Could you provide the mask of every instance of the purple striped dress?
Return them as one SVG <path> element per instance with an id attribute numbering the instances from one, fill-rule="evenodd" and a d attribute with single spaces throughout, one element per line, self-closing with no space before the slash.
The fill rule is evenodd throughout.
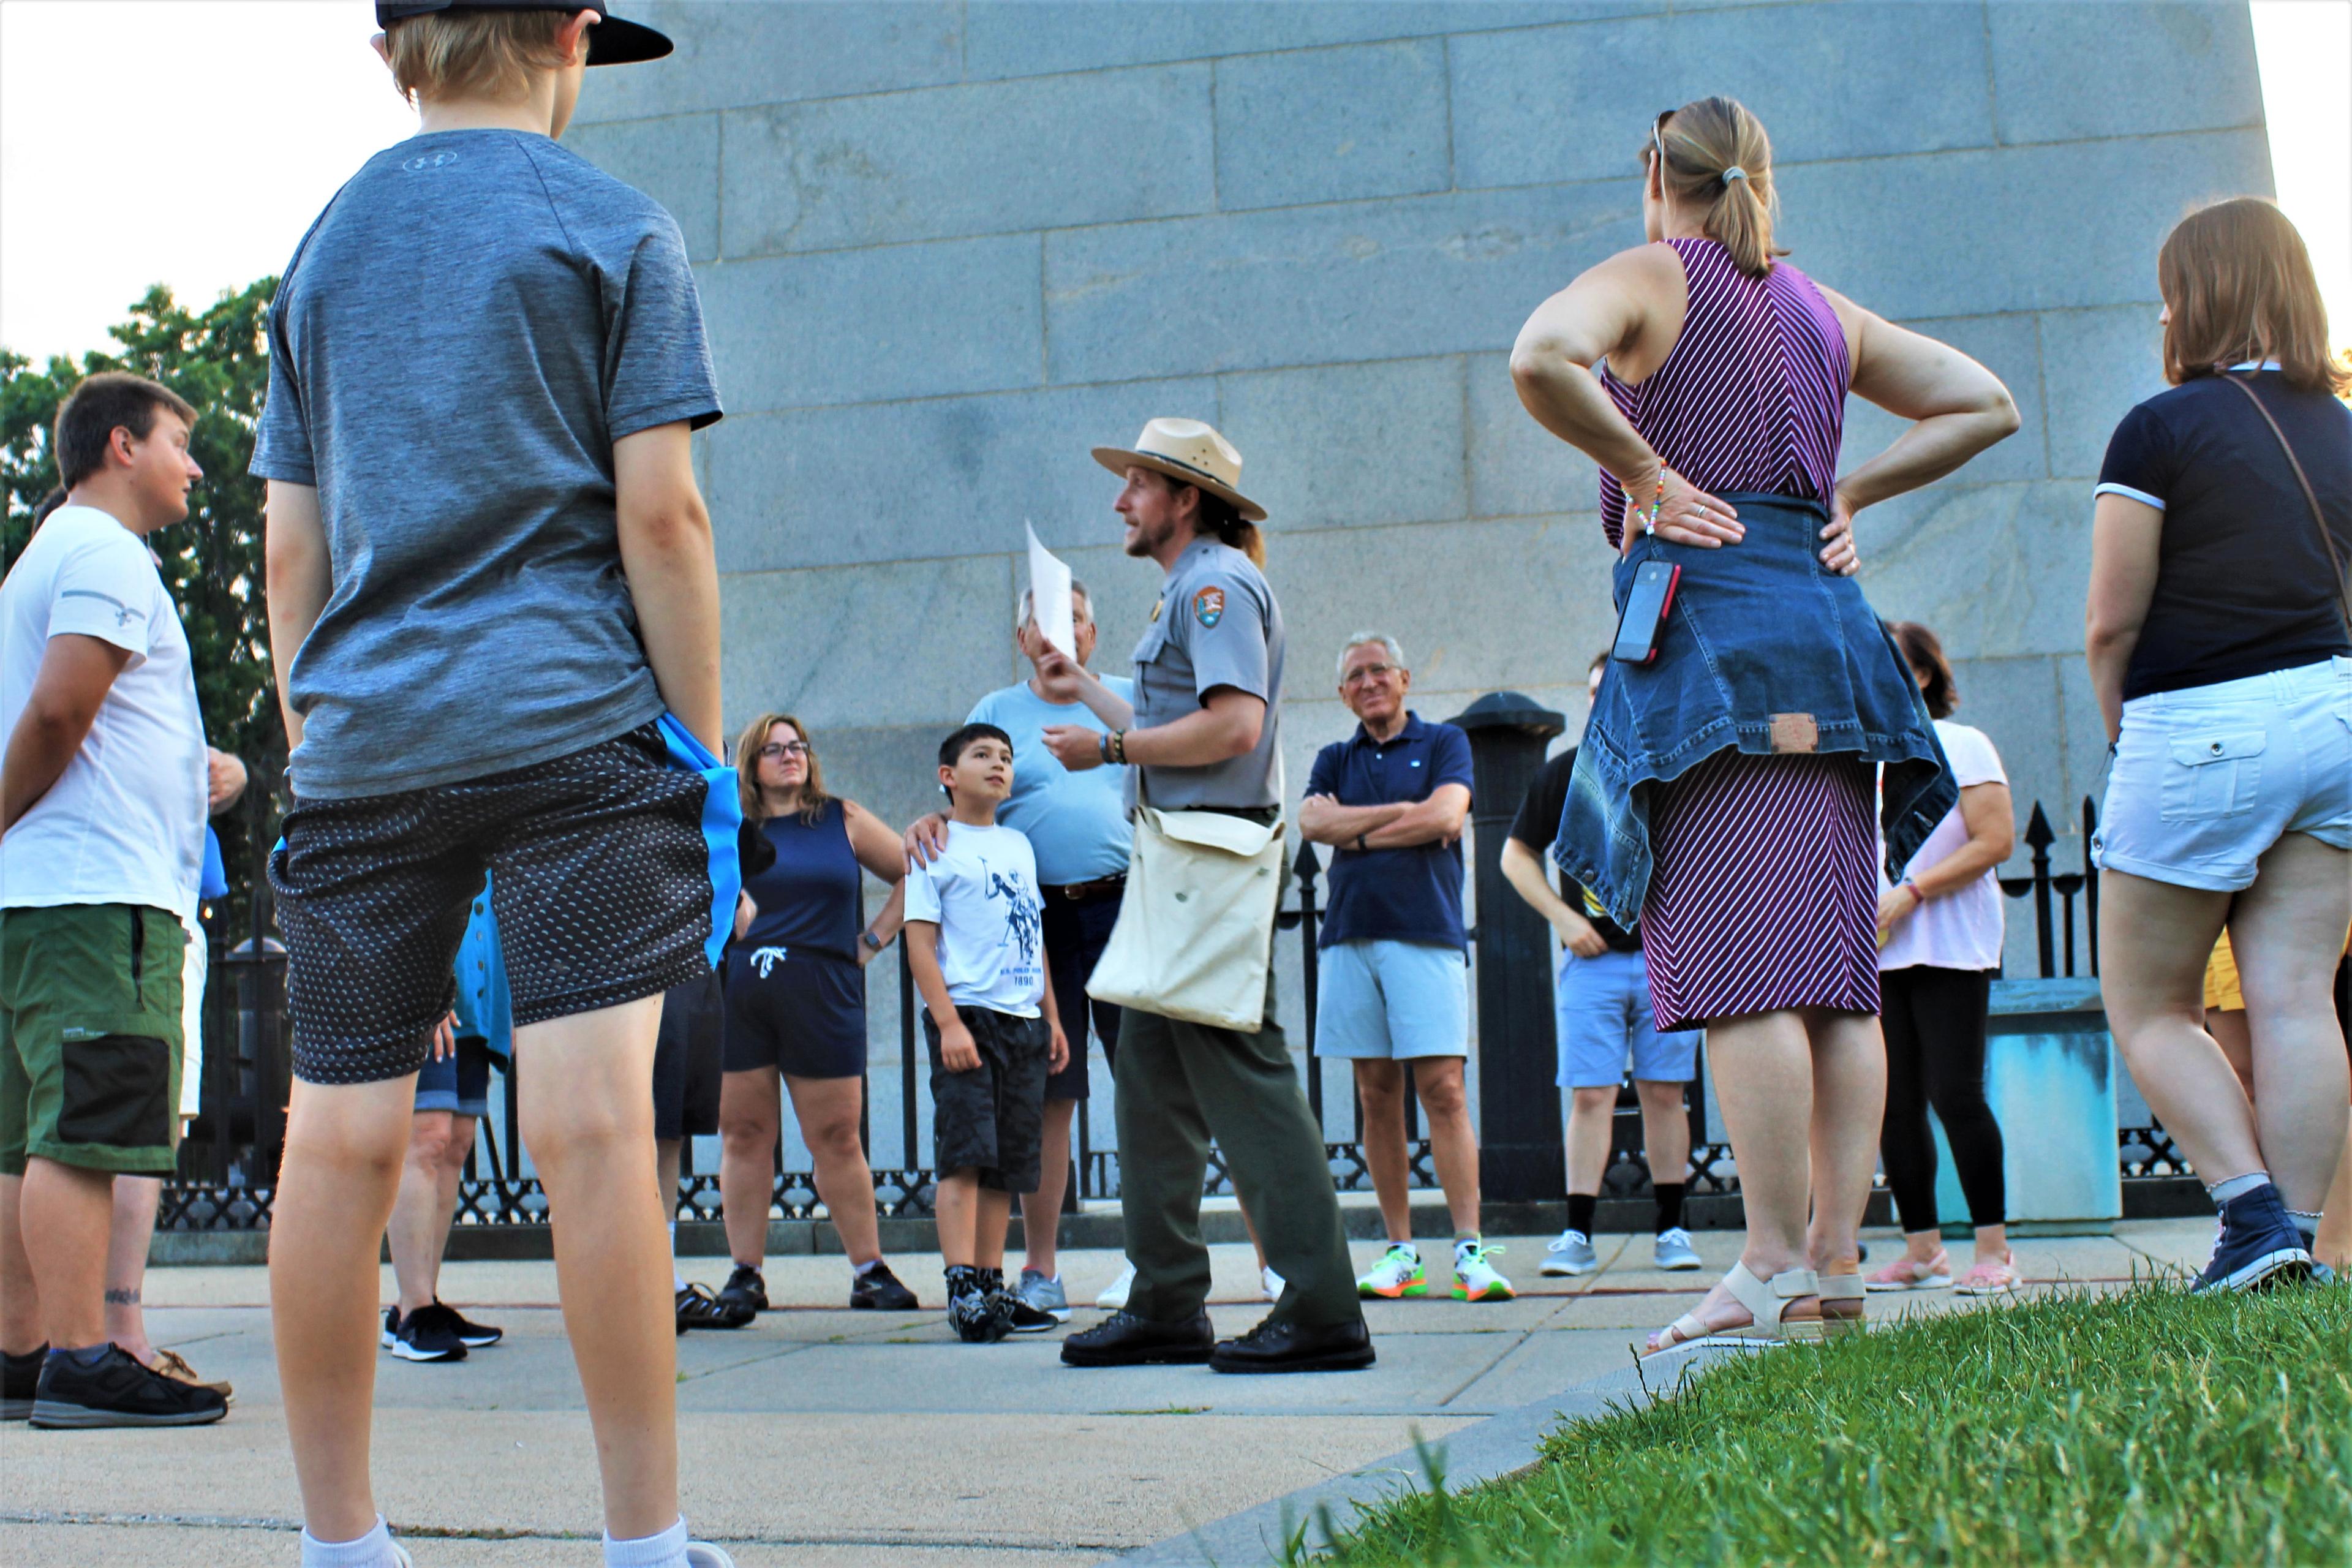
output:
<path id="1" fill-rule="evenodd" d="M 1641 917 L 1655 1026 L 1665 1031 L 1755 1013 L 1804 1007 L 1874 1014 L 1880 1006 L 1875 941 L 1876 835 L 1874 768 L 1856 754 L 1750 755 L 1727 748 L 1649 793 L 1654 870 Z M 1834 482 L 1849 367 L 1842 327 L 1825 299 L 1802 272 L 1782 261 L 1761 279 L 1741 273 L 1717 241 L 1670 239 L 1685 269 L 1689 302 L 1684 328 L 1662 366 L 1637 387 L 1601 375 L 1616 405 L 1673 469 L 1706 491 L 1783 494 L 1826 503 Z M 1601 511 L 1612 548 L 1622 540 L 1624 498 L 1604 477 Z"/>

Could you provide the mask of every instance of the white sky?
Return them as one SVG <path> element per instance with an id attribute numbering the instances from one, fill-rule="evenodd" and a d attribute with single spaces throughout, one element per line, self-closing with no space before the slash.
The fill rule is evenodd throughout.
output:
<path id="1" fill-rule="evenodd" d="M 409 133 L 415 122 L 366 41 L 374 30 L 370 0 L 0 0 L 0 342 L 36 358 L 107 346 L 107 331 L 152 281 L 168 282 L 184 302 L 201 303 L 281 268 L 308 223 L 365 156 Z M 2352 343 L 2352 0 L 2255 0 L 2252 9 L 2279 198 L 2311 246 L 2337 344 Z"/>

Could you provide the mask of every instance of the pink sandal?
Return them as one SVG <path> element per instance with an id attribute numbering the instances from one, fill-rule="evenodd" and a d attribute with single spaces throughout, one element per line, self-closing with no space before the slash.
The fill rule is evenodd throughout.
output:
<path id="1" fill-rule="evenodd" d="M 1979 1260 L 1954 1283 L 1955 1294 L 1966 1296 L 1990 1296 L 2013 1293 L 2021 1280 L 2014 1266 L 2013 1253 L 2007 1253 L 1998 1261 Z"/>
<path id="2" fill-rule="evenodd" d="M 1874 1292 L 1896 1292 L 1950 1288 L 1953 1284 L 1948 1252 L 1940 1247 L 1932 1258 L 1924 1264 L 1905 1255 L 1867 1278 L 1864 1283 L 1867 1290 Z"/>

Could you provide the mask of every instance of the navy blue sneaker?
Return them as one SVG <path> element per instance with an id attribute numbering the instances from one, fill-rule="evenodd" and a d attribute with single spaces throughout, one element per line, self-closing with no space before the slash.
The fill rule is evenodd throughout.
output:
<path id="1" fill-rule="evenodd" d="M 2211 1259 L 2190 1288 L 2195 1291 L 2225 1290 L 2248 1291 L 2272 1284 L 2310 1279 L 2315 1263 L 2273 1184 L 2266 1184 L 2220 1206 L 2220 1228 Z"/>

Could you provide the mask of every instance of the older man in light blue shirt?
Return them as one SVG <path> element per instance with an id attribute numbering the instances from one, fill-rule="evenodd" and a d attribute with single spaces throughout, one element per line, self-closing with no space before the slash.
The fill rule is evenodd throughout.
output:
<path id="1" fill-rule="evenodd" d="M 1071 1044 L 1068 1066 L 1047 1081 L 1040 1185 L 1022 1197 L 1026 1253 L 1018 1292 L 1025 1302 L 1066 1321 L 1070 1313 L 1056 1267 L 1057 1221 L 1069 1175 L 1071 1128 L 1077 1104 L 1089 1094 L 1086 1024 L 1090 1016 L 1108 1060 L 1118 1037 L 1118 1008 L 1089 999 L 1085 987 L 1117 921 L 1132 838 L 1124 802 L 1126 767 L 1101 766 L 1073 773 L 1059 762 L 1043 740 L 1047 726 L 1081 726 L 1107 733 L 1105 722 L 1081 703 L 1059 703 L 1045 696 L 1034 673 L 1030 679 L 988 694 L 976 704 L 968 720 L 994 724 L 1011 736 L 1014 750 L 1013 794 L 997 814 L 999 823 L 1024 832 L 1033 846 L 1044 902 L 1044 936 L 1057 1005 Z M 1083 667 L 1096 650 L 1097 632 L 1087 588 L 1073 582 L 1075 654 Z M 1045 649 L 1024 592 L 1016 623 L 1015 641 L 1034 661 Z M 1131 681 L 1116 677 L 1103 679 L 1108 689 L 1131 700 Z"/>

